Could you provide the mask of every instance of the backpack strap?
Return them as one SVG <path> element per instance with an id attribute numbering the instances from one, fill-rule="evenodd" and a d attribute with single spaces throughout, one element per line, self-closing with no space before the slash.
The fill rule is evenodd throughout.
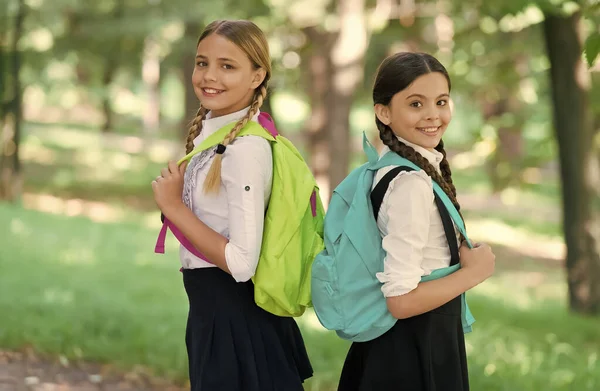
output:
<path id="1" fill-rule="evenodd" d="M 437 205 L 441 218 L 446 236 L 450 250 L 451 255 L 451 259 L 450 266 L 454 266 L 460 262 L 460 257 L 456 235 L 456 233 L 453 222 L 449 213 L 443 202 L 436 192 L 434 192 L 436 205 Z"/>
<path id="2" fill-rule="evenodd" d="M 372 191 L 370 196 L 373 209 L 373 213 L 376 220 L 384 197 L 391 182 L 401 171 L 414 171 L 412 168 L 404 166 L 399 166 L 392 169 L 387 173 L 385 174 Z"/>
<path id="3" fill-rule="evenodd" d="M 460 259 L 455 229 L 450 214 L 445 205 L 436 192 L 433 191 L 436 204 L 438 208 L 451 254 L 451 261 L 450 266 L 458 264 Z M 370 195 L 375 219 L 377 219 L 383 199 L 392 180 L 403 171 L 414 171 L 413 167 L 399 166 L 394 168 L 384 175 L 383 177 L 377 184 Z"/>
<path id="4" fill-rule="evenodd" d="M 275 126 L 274 120 L 272 118 L 269 113 L 265 112 L 261 112 L 258 117 L 258 123 L 274 137 L 274 138 L 278 136 L 279 134 Z"/>

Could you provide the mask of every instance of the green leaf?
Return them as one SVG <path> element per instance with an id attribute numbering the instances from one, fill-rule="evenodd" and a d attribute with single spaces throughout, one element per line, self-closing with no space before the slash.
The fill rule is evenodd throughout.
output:
<path id="1" fill-rule="evenodd" d="M 600 33 L 596 32 L 589 36 L 586 41 L 584 47 L 584 51 L 588 65 L 591 68 L 593 65 L 600 52 Z"/>

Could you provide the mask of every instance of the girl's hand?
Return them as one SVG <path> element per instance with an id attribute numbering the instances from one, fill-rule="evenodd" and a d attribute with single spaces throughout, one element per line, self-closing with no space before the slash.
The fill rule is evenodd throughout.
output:
<path id="1" fill-rule="evenodd" d="M 460 262 L 462 268 L 469 271 L 475 280 L 475 283 L 478 284 L 484 281 L 494 273 L 495 265 L 495 256 L 490 246 L 484 243 L 476 243 L 471 250 L 464 241 L 459 249 L 460 255 Z"/>
<path id="2" fill-rule="evenodd" d="M 167 216 L 167 211 L 182 205 L 182 195 L 185 170 L 187 166 L 187 161 L 183 163 L 178 167 L 175 161 L 169 161 L 168 167 L 161 169 L 161 175 L 156 178 L 152 183 L 152 187 L 155 201 L 160 210 Z"/>

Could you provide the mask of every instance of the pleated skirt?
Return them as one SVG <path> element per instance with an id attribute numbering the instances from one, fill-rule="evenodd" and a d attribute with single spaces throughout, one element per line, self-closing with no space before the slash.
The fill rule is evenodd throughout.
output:
<path id="1" fill-rule="evenodd" d="M 238 283 L 227 273 L 217 268 L 183 269 L 183 279 L 190 306 L 185 337 L 188 354 L 191 391 L 301 391 L 303 381 L 312 376 L 313 372 L 300 331 L 294 319 L 274 315 L 258 307 L 254 301 L 254 287 L 252 282 Z"/>
<path id="2" fill-rule="evenodd" d="M 407 319 L 398 320 L 392 329 L 378 338 L 371 341 L 352 344 L 346 358 L 337 391 L 469 391 L 468 372 L 464 336 L 461 321 L 461 307 L 460 296 L 448 303 L 430 312 Z"/>

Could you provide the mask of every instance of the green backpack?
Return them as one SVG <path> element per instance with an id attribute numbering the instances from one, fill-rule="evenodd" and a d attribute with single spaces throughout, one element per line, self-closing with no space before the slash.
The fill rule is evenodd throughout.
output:
<path id="1" fill-rule="evenodd" d="M 270 200 L 266 211 L 261 251 L 256 271 L 253 279 L 256 304 L 265 310 L 279 316 L 294 317 L 301 316 L 308 306 L 312 306 L 311 297 L 311 267 L 316 255 L 324 249 L 323 228 L 324 211 L 315 179 L 301 155 L 289 140 L 279 135 L 270 116 L 266 113 L 260 113 L 258 123 L 250 120 L 237 136 L 256 135 L 270 141 L 273 155 L 273 179 Z M 156 253 L 164 253 L 164 244 L 167 228 L 171 230 L 180 243 L 195 255 L 209 262 L 181 233 L 168 219 L 164 218 L 162 227 L 155 249 Z M 178 164 L 190 159 L 195 155 L 220 143 L 235 125 L 230 124 L 223 127 L 208 137 L 191 152 L 179 160 Z"/>

